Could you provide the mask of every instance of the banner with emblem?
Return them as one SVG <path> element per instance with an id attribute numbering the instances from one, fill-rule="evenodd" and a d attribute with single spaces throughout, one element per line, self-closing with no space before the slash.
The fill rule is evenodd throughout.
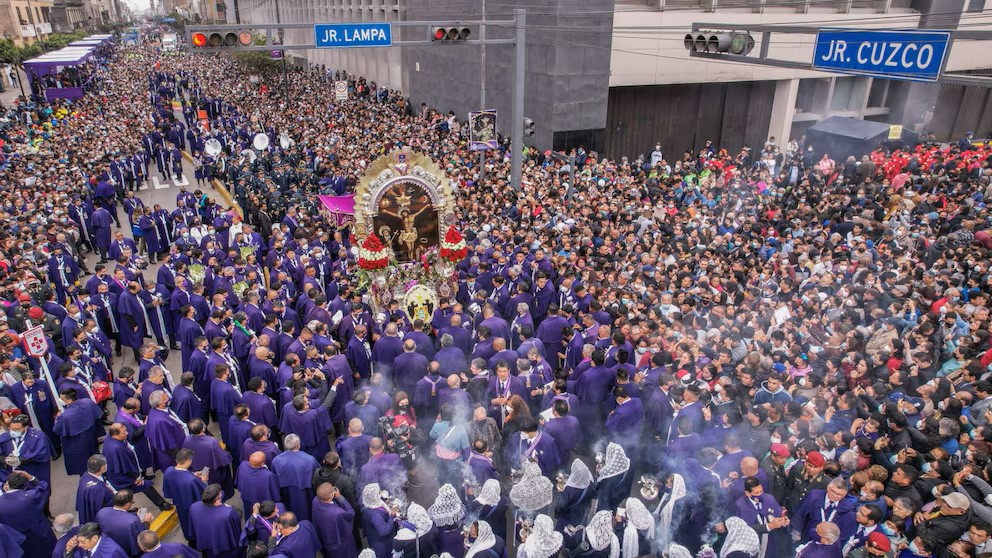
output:
<path id="1" fill-rule="evenodd" d="M 48 345 L 44 334 L 43 327 L 39 325 L 28 329 L 22 336 L 25 350 L 29 356 L 40 358 L 44 356 L 48 350 Z"/>
<path id="2" fill-rule="evenodd" d="M 469 113 L 470 146 L 470 150 L 475 151 L 483 151 L 489 149 L 496 149 L 498 146 L 498 140 L 496 124 L 497 118 L 497 111 L 493 109 L 478 111 L 473 111 Z"/>
<path id="3" fill-rule="evenodd" d="M 57 407 L 61 411 L 64 406 L 61 399 L 58 396 L 58 390 L 55 384 L 52 374 L 44 357 L 48 351 L 48 343 L 44 331 L 43 326 L 39 325 L 29 329 L 22 334 L 22 338 L 25 351 L 27 355 L 38 359 L 40 363 L 43 378 L 49 386 Z M 39 399 L 44 398 L 44 392 L 39 392 Z"/>

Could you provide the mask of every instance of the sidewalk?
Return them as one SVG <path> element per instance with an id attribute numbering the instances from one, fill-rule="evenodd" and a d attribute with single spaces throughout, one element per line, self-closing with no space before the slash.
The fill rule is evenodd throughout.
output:
<path id="1" fill-rule="evenodd" d="M 0 77 L 3 81 L 3 85 L 6 90 L 0 94 L 0 102 L 2 102 L 4 106 L 9 107 L 13 105 L 15 101 L 21 94 L 20 88 L 16 85 L 12 88 L 8 86 L 5 75 Z M 18 80 L 26 80 L 21 82 L 24 86 L 25 94 L 29 93 L 26 79 L 23 71 L 18 70 Z"/>

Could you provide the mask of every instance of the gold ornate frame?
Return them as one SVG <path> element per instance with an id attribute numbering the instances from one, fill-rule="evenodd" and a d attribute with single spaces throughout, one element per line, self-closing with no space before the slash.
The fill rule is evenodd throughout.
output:
<path id="1" fill-rule="evenodd" d="M 354 231 L 359 243 L 363 242 L 369 233 L 373 231 L 373 218 L 379 214 L 379 207 L 382 196 L 392 185 L 401 182 L 411 182 L 423 188 L 430 198 L 432 206 L 439 215 L 439 232 L 442 236 L 449 226 L 453 225 L 455 220 L 454 207 L 454 197 L 448 179 L 438 165 L 427 155 L 408 149 L 398 149 L 378 158 L 370 165 L 356 187 L 354 214 Z"/>

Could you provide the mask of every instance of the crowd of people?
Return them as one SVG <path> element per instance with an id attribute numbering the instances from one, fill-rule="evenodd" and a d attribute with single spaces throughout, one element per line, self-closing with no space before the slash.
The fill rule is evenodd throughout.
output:
<path id="1" fill-rule="evenodd" d="M 21 100 L 5 114 L 0 218 L 9 225 L 0 234 L 0 362 L 2 366 L 0 545 L 4 556 L 287 556 L 504 558 L 767 557 L 968 557 L 992 555 L 992 398 L 989 299 L 991 150 L 970 138 L 856 158 L 822 152 L 800 140 L 732 154 L 713 145 L 669 159 L 659 144 L 648 156 L 609 158 L 577 147 L 574 168 L 529 148 L 519 190 L 510 185 L 507 144 L 487 156 L 484 179 L 459 121 L 361 78 L 320 68 L 288 74 L 289 92 L 252 81 L 232 57 L 161 53 L 147 44 L 116 53 L 94 73 L 92 92 L 76 103 Z M 411 321 L 396 305 L 375 313 L 359 286 L 354 237 L 314 208 L 317 193 L 349 193 L 371 161 L 399 146 L 424 152 L 438 162 L 456 191 L 456 222 L 469 244 L 455 293 L 426 320 Z M 195 186 L 179 187 L 175 205 L 147 207 L 136 190 L 154 176 L 181 177 L 185 155 L 193 161 Z M 53 467 L 79 478 L 74 510 L 51 518 Z M 143 498 L 164 512 L 175 509 L 185 544 L 161 542 Z M 327 76 L 350 80 L 352 99 L 334 102 Z M 247 157 L 257 133 L 269 135 L 269 148 Z M 213 180 L 225 184 L 235 204 L 218 203 Z"/>

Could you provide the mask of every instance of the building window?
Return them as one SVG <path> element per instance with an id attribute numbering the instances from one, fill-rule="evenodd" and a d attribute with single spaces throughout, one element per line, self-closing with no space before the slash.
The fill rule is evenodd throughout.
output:
<path id="1" fill-rule="evenodd" d="M 27 23 L 24 18 L 21 12 L 21 8 L 18 6 L 16 9 L 17 16 L 20 23 L 20 25 L 26 25 Z"/>
<path id="2" fill-rule="evenodd" d="M 985 0 L 969 0 L 967 10 L 967 12 L 973 13 L 978 12 L 983 12 L 985 8 Z"/>
<path id="3" fill-rule="evenodd" d="M 880 79 L 875 78 L 872 82 L 869 94 L 867 108 L 885 108 L 890 82 L 890 80 Z"/>
<path id="4" fill-rule="evenodd" d="M 842 77 L 836 79 L 831 99 L 830 108 L 833 111 L 844 111 L 848 110 L 851 102 L 854 85 L 856 77 Z"/>

